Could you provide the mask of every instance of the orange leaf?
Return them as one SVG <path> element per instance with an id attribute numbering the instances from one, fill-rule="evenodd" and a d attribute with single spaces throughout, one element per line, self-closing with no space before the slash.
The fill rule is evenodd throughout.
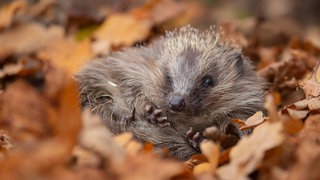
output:
<path id="1" fill-rule="evenodd" d="M 239 119 L 233 119 L 232 122 L 236 123 L 240 126 L 240 130 L 244 130 L 248 129 L 253 128 L 261 124 L 266 120 L 263 116 L 263 114 L 260 110 L 259 112 L 257 112 L 246 120 L 247 121 L 243 121 Z"/>
<path id="2" fill-rule="evenodd" d="M 91 48 L 90 44 L 91 45 L 89 40 L 86 40 L 78 42 L 75 40 L 71 38 L 61 38 L 51 42 L 50 46 L 47 46 L 39 51 L 38 51 L 37 55 L 39 59 L 48 60 L 49 60 L 55 65 L 61 68 L 62 68 L 70 73 L 74 73 L 87 62 L 94 57 Z"/>
<path id="3" fill-rule="evenodd" d="M 99 41 L 105 41 L 110 42 L 111 45 L 116 46 L 120 46 L 122 45 L 129 46 L 136 42 L 145 40 L 148 36 L 150 32 L 151 27 L 151 23 L 149 21 L 145 20 L 139 20 L 134 17 L 130 15 L 122 14 L 113 14 L 115 15 L 108 16 L 106 20 L 104 22 L 94 33 L 93 37 Z"/>
<path id="4" fill-rule="evenodd" d="M 202 163 L 196 166 L 195 167 L 193 173 L 196 175 L 203 173 L 209 173 L 214 174 L 218 165 L 219 158 L 220 152 L 220 146 L 216 144 L 215 144 L 211 141 L 205 141 L 200 144 L 200 146 L 201 152 L 206 156 L 209 162 L 207 163 Z"/>
<path id="5" fill-rule="evenodd" d="M 44 47 L 49 46 L 53 43 L 62 38 L 64 34 L 63 28 L 58 26 L 52 26 L 48 28 L 40 24 L 36 23 L 29 23 L 27 24 L 22 24 L 15 26 L 10 31 L 6 31 L 0 34 L 0 40 L 1 48 L 5 48 L 11 50 L 15 53 L 19 54 L 28 53 L 32 53 Z"/>
<path id="6" fill-rule="evenodd" d="M 300 86 L 303 90 L 306 96 L 306 97 L 310 98 L 311 97 L 316 97 L 320 96 L 320 70 L 319 66 L 320 64 L 318 63 L 313 70 L 313 72 L 312 72 L 305 77 L 299 84 Z"/>
<path id="7" fill-rule="evenodd" d="M 217 172 L 220 178 L 225 179 L 243 179 L 241 178 L 247 179 L 247 175 L 254 171 L 262 160 L 266 151 L 278 146 L 284 141 L 284 137 L 282 133 L 283 125 L 279 122 L 275 122 L 273 123 L 267 122 L 255 128 L 252 134 L 246 137 L 243 137 L 234 148 L 231 149 L 230 156 L 230 163 L 219 168 Z"/>
<path id="8" fill-rule="evenodd" d="M 0 30 L 4 28 L 8 27 L 12 24 L 13 18 L 16 12 L 21 9 L 25 8 L 26 4 L 27 3 L 23 0 L 16 0 L 11 3 L 4 6 L 0 8 Z"/>

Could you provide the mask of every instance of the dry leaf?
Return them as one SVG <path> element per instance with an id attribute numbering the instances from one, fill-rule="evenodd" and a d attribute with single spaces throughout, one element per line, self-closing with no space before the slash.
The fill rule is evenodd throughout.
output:
<path id="1" fill-rule="evenodd" d="M 280 88 L 296 88 L 297 83 L 296 82 L 304 77 L 307 72 L 311 68 L 315 65 L 317 59 L 309 57 L 305 52 L 298 50 L 294 50 L 290 49 L 282 53 L 282 59 L 279 61 L 271 64 L 262 69 L 258 72 L 259 74 L 270 82 L 272 82 Z"/>
<path id="2" fill-rule="evenodd" d="M 305 124 L 304 128 L 303 128 L 298 136 L 299 140 L 297 141 L 297 145 L 295 148 L 295 160 L 290 164 L 292 165 L 288 170 L 288 179 L 320 179 L 320 174 L 318 168 L 320 164 L 320 147 L 319 143 L 320 137 L 320 114 L 314 115 L 307 118 Z"/>
<path id="3" fill-rule="evenodd" d="M 76 146 L 73 150 L 72 154 L 76 159 L 76 163 L 77 167 L 88 167 L 99 168 L 103 163 L 103 159 L 95 153 L 94 152 L 93 150 L 89 150 L 81 147 L 80 146 Z"/>
<path id="4" fill-rule="evenodd" d="M 17 63 L 19 64 L 8 64 L 4 65 L 4 66 L 0 71 L 0 78 L 5 78 L 3 77 L 8 76 L 12 75 L 17 74 L 22 70 L 23 66 L 21 63 Z"/>
<path id="5" fill-rule="evenodd" d="M 200 149 L 202 153 L 206 156 L 209 162 L 213 165 L 217 166 L 218 159 L 220 151 L 219 150 L 220 148 L 218 144 L 215 144 L 211 141 L 205 141 L 200 144 Z"/>
<path id="6" fill-rule="evenodd" d="M 265 99 L 265 105 L 264 103 L 265 108 L 268 112 L 269 116 L 268 120 L 271 121 L 275 121 L 279 120 L 279 116 L 276 106 L 277 108 L 277 104 L 279 104 L 281 102 L 279 97 L 280 95 L 278 93 L 274 92 L 275 93 L 270 93 L 266 95 Z"/>
<path id="7" fill-rule="evenodd" d="M 124 14 L 114 14 L 112 15 L 107 17 L 107 18 L 104 22 L 94 33 L 94 38 L 100 41 L 100 40 L 104 40 L 109 42 L 112 46 L 129 46 L 136 42 L 142 41 L 146 39 L 148 36 L 150 32 L 151 27 L 151 23 L 149 21 L 145 20 L 140 20 L 132 16 Z"/>
<path id="8" fill-rule="evenodd" d="M 125 152 L 121 145 L 114 141 L 110 132 L 105 128 L 101 122 L 100 118 L 97 116 L 92 115 L 89 109 L 87 109 L 82 113 L 83 119 L 83 128 L 81 131 L 79 139 L 80 143 L 80 145 L 86 148 L 98 153 L 103 157 L 107 159 L 112 159 L 113 163 L 118 163 L 122 162 L 125 154 Z"/>
<path id="9" fill-rule="evenodd" d="M 300 101 L 299 101 L 291 105 L 285 106 L 281 111 L 282 114 L 286 114 L 290 115 L 291 118 L 296 119 L 303 119 L 307 117 L 311 111 L 315 111 L 320 109 L 320 98 L 318 97 L 316 98 L 307 99 Z"/>
<path id="10" fill-rule="evenodd" d="M 313 99 L 309 99 L 308 102 L 308 107 L 310 111 L 315 110 L 319 110 L 320 108 L 320 98 L 311 98 Z"/>
<path id="11" fill-rule="evenodd" d="M 105 40 L 98 40 L 92 43 L 92 49 L 94 56 L 101 55 L 101 54 L 104 55 L 108 55 L 110 53 L 111 49 L 111 45 L 109 41 Z"/>
<path id="12" fill-rule="evenodd" d="M 214 174 L 218 165 L 220 152 L 220 146 L 217 144 L 215 144 L 211 141 L 205 141 L 200 144 L 200 146 L 201 152 L 206 156 L 209 162 L 207 163 L 202 163 L 194 167 L 193 172 L 194 175 L 198 175 L 204 173 L 209 173 Z"/>
<path id="13" fill-rule="evenodd" d="M 279 54 L 280 49 L 277 47 L 262 47 L 257 50 L 261 59 L 259 64 L 259 68 L 258 66 L 257 69 L 261 69 L 277 61 L 277 57 Z"/>
<path id="14" fill-rule="evenodd" d="M 114 172 L 117 172 L 119 179 L 128 180 L 134 180 L 149 179 L 158 180 L 171 179 L 180 175 L 184 175 L 186 170 L 182 163 L 175 161 L 167 159 L 161 159 L 150 154 L 140 154 L 136 156 L 129 156 L 124 163 L 114 168 Z M 186 174 L 187 177 L 184 177 L 180 179 L 190 179 L 190 174 Z"/>
<path id="15" fill-rule="evenodd" d="M 257 112 L 246 120 L 247 121 L 243 121 L 239 119 L 233 119 L 232 122 L 236 123 L 240 126 L 240 130 L 244 130 L 248 129 L 253 128 L 261 124 L 266 120 L 263 116 L 263 115 L 262 111 L 258 111 L 260 112 Z"/>
<path id="16" fill-rule="evenodd" d="M 308 101 L 309 100 L 305 99 L 294 103 L 294 108 L 298 109 L 299 110 L 303 110 L 308 107 Z M 290 108 L 290 106 L 286 106 L 289 108 Z"/>
<path id="17" fill-rule="evenodd" d="M 185 12 L 186 8 L 185 5 L 187 4 L 176 1 L 168 0 L 161 0 L 160 2 L 159 0 L 155 7 L 152 9 L 151 16 L 152 21 L 156 24 L 160 24 L 173 19 Z"/>
<path id="18" fill-rule="evenodd" d="M 55 0 L 40 0 L 42 1 L 38 1 L 35 5 L 29 7 L 31 8 L 28 8 L 28 13 L 29 15 L 34 17 L 37 16 L 42 15 L 40 14 L 45 12 L 45 10 L 46 10 L 55 3 Z"/>
<path id="19" fill-rule="evenodd" d="M 194 154 L 196 155 L 192 155 L 188 160 L 184 162 L 185 166 L 190 170 L 191 170 L 197 165 L 203 163 L 208 162 L 207 158 L 202 154 Z"/>
<path id="20" fill-rule="evenodd" d="M 0 62 L 1 64 L 6 62 L 7 61 L 5 60 L 13 54 L 13 50 L 11 48 L 7 47 L 4 45 L 0 45 Z"/>
<path id="21" fill-rule="evenodd" d="M 267 122 L 255 128 L 252 134 L 247 137 L 243 137 L 234 148 L 231 149 L 230 156 L 230 163 L 219 168 L 218 167 L 217 173 L 220 178 L 225 179 L 247 179 L 249 174 L 255 170 L 260 163 L 262 163 L 262 160 L 266 151 L 278 146 L 283 142 L 284 138 L 283 134 L 281 133 L 282 129 L 282 123 L 278 122 L 273 123 Z"/>
<path id="22" fill-rule="evenodd" d="M 290 135 L 295 135 L 300 132 L 300 131 L 303 127 L 303 125 L 304 125 L 302 120 L 301 119 L 297 119 L 290 115 L 291 116 L 286 115 L 282 115 L 281 117 L 281 121 L 283 124 L 283 132 L 284 132 Z"/>
<path id="23" fill-rule="evenodd" d="M 320 165 L 320 147 L 319 145 L 315 143 L 311 143 L 308 141 L 299 141 L 301 142 L 297 149 L 296 153 L 297 161 L 293 166 L 293 167 L 289 169 L 288 174 L 288 179 L 319 179 L 320 177 L 319 167 Z"/>
<path id="24" fill-rule="evenodd" d="M 43 138 L 49 136 L 50 129 L 48 123 L 46 122 L 47 116 L 47 109 L 49 108 L 49 104 L 41 94 L 34 88 L 25 82 L 21 81 L 18 81 L 7 87 L 6 91 L 2 94 L 1 99 L 0 124 L 6 125 L 8 129 L 8 133 L 12 135 L 12 138 L 16 141 L 22 141 L 26 142 L 30 141 L 34 141 L 38 138 L 42 137 Z"/>
<path id="25" fill-rule="evenodd" d="M 65 140 L 65 143 L 71 146 L 70 149 L 71 152 L 72 147 L 76 141 L 82 124 L 81 119 L 81 111 L 79 105 L 77 92 L 77 83 L 63 71 L 55 71 L 55 73 L 60 73 L 55 75 L 57 77 L 65 77 L 59 80 L 63 83 L 57 92 L 56 99 L 50 101 L 56 102 L 58 104 L 50 103 L 54 108 L 50 108 L 48 114 L 49 114 L 48 121 L 50 124 L 52 129 L 51 131 L 58 137 L 63 139 L 63 141 L 59 143 L 63 144 Z M 46 84 L 52 83 L 53 87 L 54 86 L 53 82 L 47 81 Z M 61 84 L 59 82 L 56 84 Z M 60 75 L 63 74 L 63 76 Z M 53 81 L 56 82 L 58 81 Z"/>
<path id="26" fill-rule="evenodd" d="M 81 123 L 80 116 L 80 110 L 78 104 L 78 99 L 76 93 L 76 85 L 74 81 L 62 75 L 63 86 L 57 92 L 56 99 L 52 102 L 44 96 L 42 92 L 23 81 L 17 81 L 9 86 L 1 98 L 2 107 L 7 107 L 1 110 L 2 122 L 7 119 L 7 124 L 1 124 L 7 126 L 8 132 L 13 135 L 12 137 L 15 142 L 15 148 L 8 157 L 0 161 L 0 172 L 3 179 L 19 179 L 23 178 L 32 179 L 43 178 L 47 176 L 44 172 L 49 169 L 52 170 L 58 167 L 62 164 L 66 164 L 70 157 L 72 149 L 76 142 Z"/>
<path id="27" fill-rule="evenodd" d="M 21 9 L 24 9 L 26 5 L 26 2 L 23 0 L 15 0 L 17 1 L 13 1 L 13 2 L 2 7 L 0 7 L 0 29 L 1 31 L 4 27 L 5 28 L 9 27 L 12 23 L 15 13 Z"/>
<path id="28" fill-rule="evenodd" d="M 319 118 L 320 120 L 320 115 L 318 114 L 316 115 L 314 115 L 307 118 L 305 122 L 304 126 L 299 135 L 300 138 L 303 139 L 308 139 L 309 141 L 318 142 L 320 141 L 320 123 Z"/>
<path id="29" fill-rule="evenodd" d="M 210 173 L 212 174 L 212 172 L 213 174 L 216 168 L 213 168 L 211 164 L 206 162 L 204 163 L 202 163 L 198 165 L 193 168 L 193 174 L 196 176 L 201 174 Z"/>
<path id="30" fill-rule="evenodd" d="M 51 62 L 58 67 L 59 67 L 71 73 L 72 74 L 76 72 L 87 62 L 93 58 L 93 53 L 91 47 L 90 41 L 86 40 L 78 42 L 75 40 L 71 38 L 64 38 L 62 39 L 56 39 L 55 41 L 51 42 L 50 46 L 47 46 L 37 52 L 37 57 L 40 59 L 46 60 Z"/>
<path id="31" fill-rule="evenodd" d="M 13 147 L 11 139 L 8 134 L 4 130 L 0 129 L 0 160 L 4 157 L 5 153 L 6 153 Z"/>
<path id="32" fill-rule="evenodd" d="M 7 48 L 12 50 L 16 54 L 31 53 L 36 51 L 46 46 L 51 46 L 52 43 L 62 38 L 64 34 L 63 28 L 59 26 L 52 26 L 48 28 L 40 24 L 36 23 L 30 23 L 26 24 L 21 24 L 14 27 L 9 31 L 4 32 L 0 34 L 0 41 L 1 47 Z"/>
<path id="33" fill-rule="evenodd" d="M 303 119 L 308 115 L 309 111 L 303 110 L 293 110 L 288 108 L 287 110 L 289 115 L 294 119 Z"/>
<path id="34" fill-rule="evenodd" d="M 123 133 L 119 135 L 118 135 L 113 138 L 115 142 L 116 142 L 123 147 L 125 146 L 133 139 L 133 135 L 130 133 Z"/>
<path id="35" fill-rule="evenodd" d="M 320 64 L 318 63 L 313 70 L 313 72 L 308 74 L 299 84 L 300 86 L 303 90 L 306 96 L 306 97 L 310 98 L 312 97 L 316 97 L 320 96 L 320 70 L 319 66 Z"/>
<path id="36" fill-rule="evenodd" d="M 129 154 L 127 155 L 131 155 L 133 156 L 137 154 L 143 149 L 143 145 L 140 143 L 136 141 L 130 141 L 129 144 L 127 144 L 125 148 L 127 153 Z"/>

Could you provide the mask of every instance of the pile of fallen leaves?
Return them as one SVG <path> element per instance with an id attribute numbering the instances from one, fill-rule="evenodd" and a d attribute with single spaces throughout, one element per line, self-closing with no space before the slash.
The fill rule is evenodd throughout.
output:
<path id="1" fill-rule="evenodd" d="M 124 134 L 114 137 L 102 125 L 98 117 L 93 116 L 88 110 L 81 111 L 78 104 L 77 85 L 72 76 L 83 64 L 100 55 L 107 55 L 110 51 L 150 41 L 166 29 L 171 29 L 204 18 L 206 9 L 197 2 L 165 0 L 151 0 L 139 6 L 128 5 L 128 1 L 118 1 L 114 4 L 102 0 L 86 1 L 42 0 L 38 1 L 16 0 L 0 5 L 0 171 L 1 179 L 153 179 L 320 179 L 320 153 L 320 67 L 319 62 L 320 50 L 319 46 L 320 34 L 312 35 L 311 42 L 308 31 L 305 37 L 297 36 L 288 29 L 283 29 L 273 21 L 260 22 L 252 20 L 246 28 L 232 24 L 222 24 L 226 37 L 244 46 L 244 51 L 255 63 L 258 73 L 269 82 L 266 97 L 265 107 L 268 112 L 268 117 L 264 117 L 262 113 L 258 112 L 247 120 L 233 119 L 243 130 L 255 128 L 252 134 L 243 138 L 234 146 L 222 152 L 218 142 L 204 141 L 200 147 L 202 154 L 193 156 L 185 163 L 166 157 L 166 151 L 154 152 L 152 144 L 142 144 L 133 140 L 131 134 Z"/>

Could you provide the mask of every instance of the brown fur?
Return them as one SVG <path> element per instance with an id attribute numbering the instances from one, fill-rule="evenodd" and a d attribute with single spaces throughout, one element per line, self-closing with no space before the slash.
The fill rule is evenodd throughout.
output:
<path id="1" fill-rule="evenodd" d="M 263 81 L 256 75 L 247 59 L 242 55 L 241 51 L 218 41 L 219 35 L 213 31 L 199 32 L 195 29 L 190 27 L 185 27 L 177 31 L 169 33 L 164 37 L 154 42 L 149 47 L 138 47 L 126 49 L 120 52 L 116 52 L 105 58 L 95 60 L 83 68 L 76 76 L 80 86 L 80 99 L 83 106 L 89 106 L 93 112 L 100 115 L 107 127 L 115 134 L 130 132 L 139 140 L 143 142 L 150 142 L 159 148 L 167 147 L 172 155 L 180 159 L 186 159 L 197 152 L 188 142 L 186 133 L 191 126 L 196 131 L 203 131 L 206 127 L 217 126 L 222 131 L 231 118 L 239 118 L 246 119 L 255 112 L 263 109 Z M 146 105 L 151 105 L 162 110 L 162 114 L 167 117 L 168 124 L 161 125 L 147 121 L 145 109 Z M 168 106 L 169 98 L 176 95 L 183 97 L 185 104 L 184 109 L 178 112 L 172 111 Z M 205 76 L 210 76 L 215 84 L 210 87 L 203 87 L 203 80 Z"/>

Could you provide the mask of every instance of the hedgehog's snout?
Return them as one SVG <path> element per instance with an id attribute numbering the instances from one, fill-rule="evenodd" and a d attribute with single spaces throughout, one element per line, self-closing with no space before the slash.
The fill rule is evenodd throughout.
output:
<path id="1" fill-rule="evenodd" d="M 176 111 L 177 112 L 182 111 L 185 107 L 185 102 L 183 98 L 184 97 L 182 97 L 178 95 L 174 95 L 176 96 L 172 96 L 169 100 L 169 107 L 172 111 Z"/>

